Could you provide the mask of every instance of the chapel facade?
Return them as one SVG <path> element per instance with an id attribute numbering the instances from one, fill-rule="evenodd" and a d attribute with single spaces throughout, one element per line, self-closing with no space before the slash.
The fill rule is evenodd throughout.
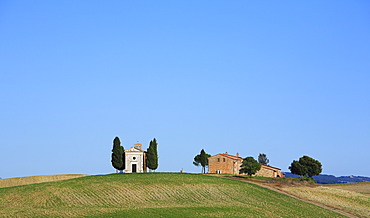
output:
<path id="1" fill-rule="evenodd" d="M 146 153 L 143 149 L 142 151 L 142 144 L 135 144 L 134 146 L 126 150 L 125 151 L 125 172 L 128 173 L 140 173 L 147 172 L 146 161 Z"/>

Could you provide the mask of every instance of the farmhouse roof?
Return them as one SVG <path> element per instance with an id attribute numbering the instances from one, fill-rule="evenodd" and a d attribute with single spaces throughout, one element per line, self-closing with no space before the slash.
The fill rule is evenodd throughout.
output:
<path id="1" fill-rule="evenodd" d="M 243 159 L 242 158 L 237 156 L 231 155 L 227 153 L 219 153 L 221 154 L 217 154 L 225 157 L 235 160 Z"/>
<path id="2" fill-rule="evenodd" d="M 261 164 L 261 167 L 270 169 L 281 170 L 280 168 L 269 166 L 271 165 L 265 165 Z"/>

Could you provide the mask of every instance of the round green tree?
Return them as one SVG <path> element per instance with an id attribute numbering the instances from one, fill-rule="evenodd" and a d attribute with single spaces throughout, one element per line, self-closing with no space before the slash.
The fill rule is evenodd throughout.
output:
<path id="1" fill-rule="evenodd" d="M 312 158 L 308 156 L 304 156 L 300 158 L 299 161 L 295 160 L 294 159 L 289 168 L 291 172 L 291 173 L 302 176 L 307 177 L 312 177 L 318 175 L 322 172 L 322 165 L 319 161 Z"/>
<path id="2" fill-rule="evenodd" d="M 251 176 L 257 172 L 261 168 L 261 164 L 256 161 L 253 157 L 248 157 L 244 158 L 240 167 L 242 168 L 239 171 L 239 173 L 245 173 Z"/>

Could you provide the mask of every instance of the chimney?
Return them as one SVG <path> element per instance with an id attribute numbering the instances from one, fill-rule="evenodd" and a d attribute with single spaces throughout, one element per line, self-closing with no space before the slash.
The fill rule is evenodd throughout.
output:
<path id="1" fill-rule="evenodd" d="M 239 157 L 239 153 L 236 153 L 236 157 Z"/>
<path id="2" fill-rule="evenodd" d="M 228 154 L 228 152 L 225 152 L 225 154 Z"/>

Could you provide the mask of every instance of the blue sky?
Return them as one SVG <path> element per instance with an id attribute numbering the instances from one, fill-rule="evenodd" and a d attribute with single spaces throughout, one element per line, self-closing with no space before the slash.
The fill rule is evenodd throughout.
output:
<path id="1" fill-rule="evenodd" d="M 118 136 L 126 150 L 138 141 L 146 148 L 153 137 L 158 140 L 159 172 L 177 172 L 183 169 L 187 172 L 199 172 L 202 170 L 192 165 L 193 157 L 203 149 L 212 155 L 225 152 L 258 158 L 259 153 L 266 153 L 271 165 L 287 171 L 291 162 L 306 154 L 322 162 L 324 174 L 370 176 L 370 84 L 370 3 L 366 1 L 314 1 L 308 2 L 286 1 L 108 1 L 0 1 L 0 178 L 24 176 L 73 173 L 90 174 L 103 174 L 115 172 L 110 163 L 113 138 Z"/>

